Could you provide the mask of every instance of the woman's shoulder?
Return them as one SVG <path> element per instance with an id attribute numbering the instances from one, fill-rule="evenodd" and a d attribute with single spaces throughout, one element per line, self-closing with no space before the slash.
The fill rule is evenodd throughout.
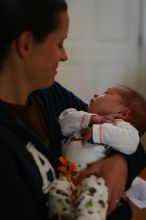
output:
<path id="1" fill-rule="evenodd" d="M 55 81 L 51 87 L 42 90 L 36 91 L 36 92 L 42 100 L 43 102 L 48 103 L 51 105 L 53 105 L 62 110 L 67 109 L 65 108 L 70 108 L 72 107 L 77 109 L 78 110 L 86 110 L 87 106 L 87 104 L 86 104 L 72 92 L 71 91 L 67 89 L 58 82 Z"/>

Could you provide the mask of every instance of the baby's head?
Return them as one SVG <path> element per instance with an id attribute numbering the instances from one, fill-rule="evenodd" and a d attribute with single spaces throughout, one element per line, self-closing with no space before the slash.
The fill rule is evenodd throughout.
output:
<path id="1" fill-rule="evenodd" d="M 88 112 L 93 113 L 95 113 L 102 116 L 105 115 L 112 114 L 116 113 L 116 118 L 119 118 L 129 122 L 138 130 L 140 135 L 143 135 L 146 129 L 146 102 L 144 98 L 134 90 L 130 88 L 120 84 L 118 84 L 109 88 L 103 93 L 99 95 L 96 95 L 91 101 L 88 107 Z"/>

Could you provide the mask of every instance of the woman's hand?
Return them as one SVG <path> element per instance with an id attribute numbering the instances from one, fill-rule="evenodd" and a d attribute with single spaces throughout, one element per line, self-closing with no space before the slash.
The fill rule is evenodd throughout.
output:
<path id="1" fill-rule="evenodd" d="M 92 164 L 85 170 L 81 172 L 76 181 L 77 184 L 79 184 L 83 178 L 84 178 L 91 175 L 92 174 L 98 176 L 103 177 L 105 181 L 108 188 L 109 195 L 109 199 L 108 214 L 109 214 L 114 211 L 117 207 L 120 200 L 124 192 L 127 179 L 128 175 L 128 170 L 126 161 L 122 155 L 118 154 L 118 155 L 111 156 L 107 158 L 101 160 Z"/>

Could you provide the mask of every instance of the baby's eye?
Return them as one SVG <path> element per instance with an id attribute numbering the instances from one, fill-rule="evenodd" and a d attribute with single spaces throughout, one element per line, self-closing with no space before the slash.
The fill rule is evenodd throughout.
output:
<path id="1" fill-rule="evenodd" d="M 105 91 L 104 93 L 103 91 L 103 95 L 107 95 L 111 93 L 109 91 Z"/>
<path id="2" fill-rule="evenodd" d="M 101 95 L 103 96 L 109 94 L 107 92 L 103 92 Z"/>

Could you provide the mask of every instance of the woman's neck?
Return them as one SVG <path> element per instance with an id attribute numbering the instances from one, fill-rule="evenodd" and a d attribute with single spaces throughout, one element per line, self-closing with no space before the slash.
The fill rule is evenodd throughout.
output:
<path id="1" fill-rule="evenodd" d="M 11 55 L 10 53 L 0 71 L 0 99 L 8 103 L 13 104 L 21 105 L 25 105 L 27 102 L 28 97 L 31 92 L 29 87 L 25 81 L 25 64 L 19 59 L 18 58 L 15 53 L 12 53 Z"/>
<path id="2" fill-rule="evenodd" d="M 27 101 L 28 97 L 28 96 L 30 93 L 25 87 L 24 83 L 16 77 L 17 74 L 15 73 L 14 75 L 9 73 L 8 75 L 6 72 L 0 72 L 0 99 L 4 101 L 12 104 L 25 105 Z"/>

